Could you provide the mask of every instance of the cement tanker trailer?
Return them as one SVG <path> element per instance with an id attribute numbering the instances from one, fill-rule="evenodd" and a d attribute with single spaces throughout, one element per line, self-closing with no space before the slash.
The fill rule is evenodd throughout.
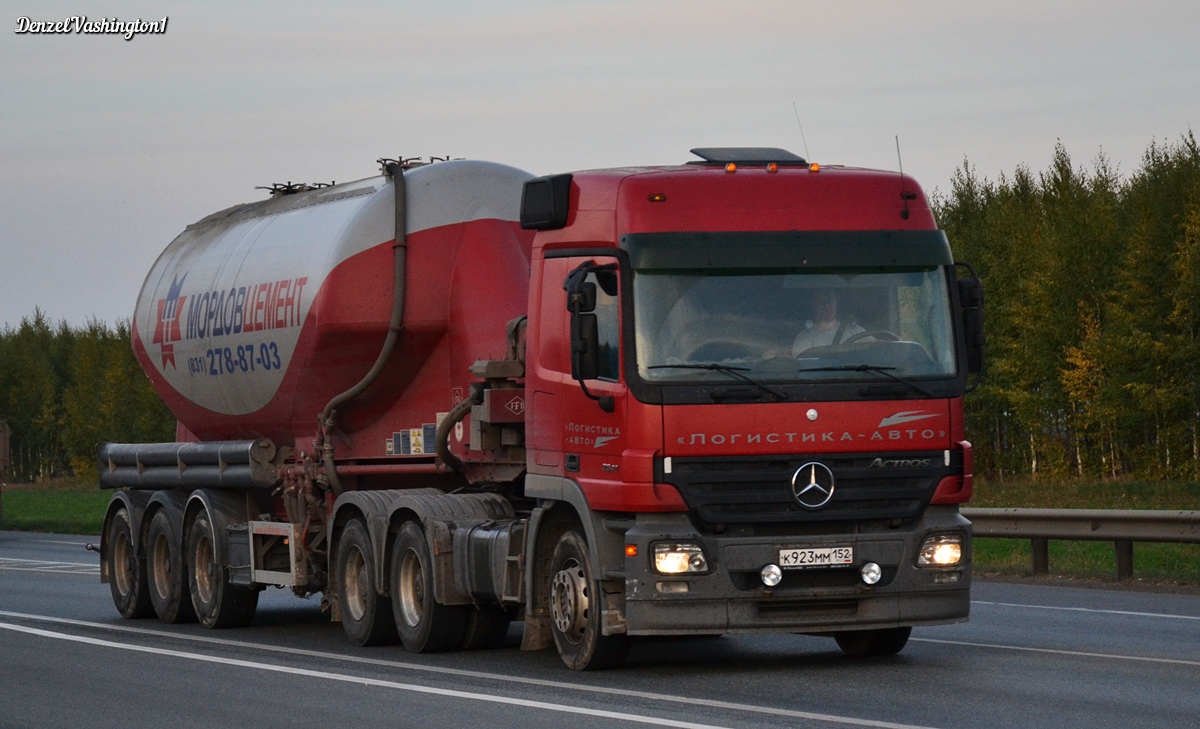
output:
<path id="1" fill-rule="evenodd" d="M 971 495 L 970 445 L 963 434 L 962 399 L 983 368 L 982 287 L 965 264 L 956 264 L 917 183 L 901 174 L 816 165 L 778 148 L 703 148 L 685 165 L 592 171 L 536 178 L 511 167 L 472 161 L 385 162 L 382 175 L 349 184 L 276 186 L 269 199 L 223 210 L 190 226 L 158 257 L 139 296 L 133 324 L 133 351 L 179 423 L 174 443 L 100 445 L 100 486 L 114 490 L 102 534 L 102 573 L 121 615 L 228 628 L 252 621 L 260 590 L 275 585 L 313 596 L 358 646 L 399 641 L 415 653 L 496 646 L 520 620 L 523 650 L 556 647 L 568 667 L 586 669 L 619 665 L 636 635 L 774 632 L 828 634 L 853 656 L 901 651 L 913 626 L 965 621 L 969 608 L 970 525 L 957 511 Z"/>

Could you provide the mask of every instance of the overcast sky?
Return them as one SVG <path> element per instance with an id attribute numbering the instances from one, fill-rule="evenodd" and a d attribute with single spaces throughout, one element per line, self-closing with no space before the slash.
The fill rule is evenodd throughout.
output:
<path id="1" fill-rule="evenodd" d="M 50 317 L 81 325 L 91 316 L 111 324 L 131 315 L 138 288 L 156 256 L 186 225 L 223 207 L 263 197 L 254 186 L 287 181 L 345 181 L 373 175 L 378 157 L 445 155 L 503 162 L 540 174 L 616 165 L 683 162 L 695 146 L 779 146 L 806 155 L 792 103 L 799 111 L 810 160 L 896 170 L 895 136 L 899 135 L 905 168 L 930 191 L 945 190 L 964 158 L 990 179 L 1021 164 L 1044 170 L 1059 139 L 1080 166 L 1090 166 L 1101 152 L 1124 174 L 1135 169 L 1152 138 L 1173 142 L 1200 123 L 1200 2 L 1120 2 L 805 1 L 475 2 L 201 2 L 179 3 L 0 0 L 5 31 L 0 37 L 0 326 L 15 326 L 38 307 Z M 169 20 L 166 34 L 137 36 L 16 34 L 19 17 L 45 21 L 77 17 Z"/>

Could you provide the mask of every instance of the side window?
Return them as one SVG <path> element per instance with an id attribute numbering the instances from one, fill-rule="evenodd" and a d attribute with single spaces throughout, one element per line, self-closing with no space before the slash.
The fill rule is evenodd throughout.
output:
<path id="1" fill-rule="evenodd" d="M 620 333 L 618 277 L 615 271 L 600 271 L 587 274 L 586 281 L 596 284 L 597 292 L 596 308 L 594 312 L 597 316 L 599 351 L 598 379 L 617 382 L 620 378 Z"/>

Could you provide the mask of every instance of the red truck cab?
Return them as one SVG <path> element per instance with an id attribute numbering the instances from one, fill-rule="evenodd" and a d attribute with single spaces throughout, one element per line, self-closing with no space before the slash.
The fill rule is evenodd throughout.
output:
<path id="1" fill-rule="evenodd" d="M 605 635 L 799 631 L 832 633 L 857 652 L 893 652 L 903 646 L 912 625 L 963 621 L 969 610 L 970 526 L 957 510 L 971 495 L 970 446 L 964 438 L 962 405 L 980 336 L 964 329 L 964 300 L 977 285 L 960 286 L 947 242 L 916 182 L 899 174 L 810 164 L 781 150 L 694 149 L 705 161 L 676 167 L 619 169 L 543 178 L 527 183 L 522 224 L 539 230 L 533 245 L 526 372 L 528 473 L 524 493 L 549 503 L 571 502 L 585 517 L 592 569 L 605 582 Z"/>

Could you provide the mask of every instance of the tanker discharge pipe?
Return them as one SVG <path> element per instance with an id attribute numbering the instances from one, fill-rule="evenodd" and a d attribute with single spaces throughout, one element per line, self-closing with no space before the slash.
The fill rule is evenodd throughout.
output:
<path id="1" fill-rule="evenodd" d="M 403 317 L 406 273 L 406 237 L 407 221 L 406 192 L 402 165 L 397 162 L 389 162 L 385 167 L 386 173 L 392 177 L 395 194 L 394 277 L 392 312 L 387 336 L 375 363 L 365 376 L 353 387 L 334 397 L 325 407 L 320 419 L 318 434 L 325 471 L 334 494 L 341 494 L 344 490 L 337 475 L 334 460 L 333 432 L 336 426 L 335 415 L 338 407 L 360 395 L 377 379 L 390 357 L 401 330 Z"/>

